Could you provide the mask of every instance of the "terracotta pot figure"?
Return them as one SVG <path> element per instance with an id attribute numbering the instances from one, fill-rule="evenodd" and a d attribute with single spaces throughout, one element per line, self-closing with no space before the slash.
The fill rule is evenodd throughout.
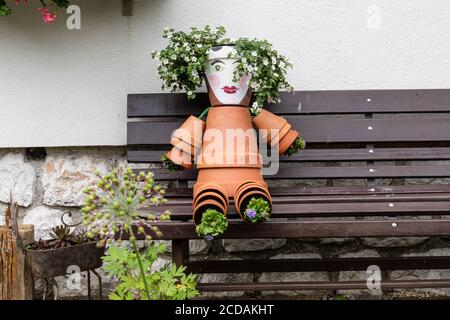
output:
<path id="1" fill-rule="evenodd" d="M 267 215 L 271 214 L 272 200 L 267 185 L 261 173 L 262 165 L 262 159 L 258 149 L 257 133 L 254 127 L 267 130 L 276 129 L 277 134 L 271 135 L 267 134 L 264 138 L 266 142 L 283 148 L 283 153 L 294 141 L 299 136 L 284 119 L 265 111 L 253 119 L 249 107 L 252 93 L 248 84 L 250 77 L 244 74 L 237 82 L 233 81 L 233 74 L 239 59 L 233 45 L 213 46 L 205 67 L 205 75 L 211 106 L 207 114 L 206 123 L 202 124 L 198 118 L 190 117 L 191 121 L 196 121 L 201 130 L 197 130 L 197 135 L 191 130 L 185 130 L 184 135 L 174 134 L 171 142 L 178 151 L 177 157 L 172 157 L 173 150 L 167 155 L 176 163 L 186 168 L 190 168 L 192 164 L 189 159 L 195 160 L 199 173 L 193 192 L 193 217 L 196 224 L 200 223 L 202 215 L 206 209 L 213 208 L 227 216 L 228 202 L 233 197 L 237 212 L 245 220 L 244 214 L 250 201 L 260 199 L 265 200 L 269 207 Z M 190 126 L 183 124 L 182 129 Z"/>

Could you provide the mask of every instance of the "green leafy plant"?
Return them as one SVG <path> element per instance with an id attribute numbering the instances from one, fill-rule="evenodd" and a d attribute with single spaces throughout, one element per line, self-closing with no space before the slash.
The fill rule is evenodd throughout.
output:
<path id="1" fill-rule="evenodd" d="M 152 222 L 170 220 L 170 213 L 166 209 L 163 213 L 148 211 L 149 207 L 158 206 L 168 203 L 164 197 L 165 189 L 154 181 L 152 172 L 135 174 L 130 167 L 124 168 L 120 166 L 103 175 L 99 171 L 95 172 L 99 179 L 95 185 L 88 187 L 83 191 L 86 195 L 84 205 L 82 209 L 83 217 L 83 225 L 89 230 L 86 234 L 90 237 L 98 237 L 111 248 L 116 238 L 120 244 L 123 237 L 128 237 L 132 249 L 128 249 L 130 261 L 122 264 L 123 272 L 129 276 L 123 278 L 119 277 L 120 283 L 116 289 L 113 298 L 152 299 L 155 295 L 151 286 L 156 281 L 150 282 L 153 276 L 148 267 L 153 260 L 147 261 L 149 256 L 154 257 L 155 250 L 149 248 L 146 255 L 142 256 L 138 248 L 137 241 L 138 236 L 145 239 L 150 245 L 154 235 L 161 237 L 162 233 Z M 182 277 L 183 269 L 177 269 L 173 279 Z M 132 278 L 129 272 L 130 265 L 133 269 Z"/>
<path id="2" fill-rule="evenodd" d="M 76 232 L 71 230 L 69 226 L 64 224 L 53 227 L 49 233 L 51 239 L 45 240 L 40 239 L 36 241 L 29 243 L 26 247 L 26 249 L 31 250 L 50 250 L 54 249 L 74 246 L 80 244 L 87 243 L 95 240 L 93 240 L 86 236 L 85 230 L 83 229 Z"/>
<path id="3" fill-rule="evenodd" d="M 253 103 L 251 107 L 250 108 L 250 112 L 253 117 L 255 117 L 260 114 L 261 110 L 262 110 L 262 106 L 261 106 L 257 103 Z"/>
<path id="4" fill-rule="evenodd" d="M 259 197 L 258 198 L 252 197 L 252 198 L 247 206 L 246 210 L 244 212 L 244 219 L 252 223 L 255 223 L 260 221 L 264 221 L 268 220 L 270 211 L 271 209 L 270 204 L 266 199 Z"/>
<path id="5" fill-rule="evenodd" d="M 205 72 L 205 67 L 211 48 L 216 45 L 230 44 L 235 45 L 235 50 L 240 59 L 234 74 L 235 81 L 245 74 L 251 76 L 249 86 L 253 91 L 256 99 L 252 107 L 256 109 L 261 108 L 267 103 L 279 102 L 279 91 L 285 89 L 289 91 L 293 89 L 286 79 L 287 69 L 292 67 L 287 58 L 276 51 L 268 41 L 255 39 L 240 38 L 235 41 L 225 38 L 226 32 L 225 27 L 211 28 L 206 25 L 203 29 L 191 28 L 191 31 L 187 33 L 168 28 L 164 29 L 163 36 L 170 42 L 163 50 L 152 52 L 152 57 L 159 60 L 158 72 L 163 84 L 163 89 L 168 88 L 173 92 L 181 90 L 186 91 L 188 99 L 195 99 L 195 89 L 201 87 Z"/>
<path id="6" fill-rule="evenodd" d="M 10 7 L 7 4 L 5 0 L 0 0 L 0 16 L 6 16 L 12 13 L 12 11 Z"/>
<path id="7" fill-rule="evenodd" d="M 195 90 L 201 86 L 203 80 L 202 77 L 204 73 L 204 66 L 208 58 L 209 51 L 213 45 L 223 43 L 223 38 L 226 32 L 224 27 L 212 28 L 206 25 L 203 29 L 192 28 L 188 34 L 182 31 L 173 31 L 175 29 L 165 28 L 163 32 L 163 38 L 169 39 L 169 45 L 164 49 L 160 51 L 152 51 L 152 57 L 160 61 L 158 72 L 163 82 L 162 89 L 167 88 L 174 92 L 178 90 L 182 90 L 186 91 L 188 99 L 195 99 Z"/>
<path id="8" fill-rule="evenodd" d="M 216 237 L 222 234 L 227 230 L 228 226 L 228 221 L 224 214 L 214 209 L 207 209 L 202 216 L 201 223 L 196 226 L 196 231 L 199 236 L 203 237 L 207 240 L 212 240 Z"/>
<path id="9" fill-rule="evenodd" d="M 64 225 L 60 225 L 52 228 L 49 234 L 51 237 L 51 238 L 59 240 L 66 240 L 70 237 L 72 232 L 71 231 L 69 227 Z"/>
<path id="10" fill-rule="evenodd" d="M 280 90 L 285 89 L 292 92 L 293 88 L 289 83 L 286 78 L 288 68 L 293 68 L 286 57 L 278 53 L 267 40 L 263 40 L 243 38 L 240 38 L 234 43 L 237 53 L 241 58 L 234 73 L 234 81 L 238 81 L 244 74 L 250 75 L 249 87 L 253 90 L 256 100 L 252 106 L 254 109 L 261 108 L 267 103 L 276 103 L 280 102 L 279 95 Z"/>
<path id="11" fill-rule="evenodd" d="M 180 166 L 176 164 L 172 161 L 164 154 L 162 154 L 160 160 L 161 162 L 163 167 L 169 171 L 172 172 L 183 170 L 183 167 Z"/>
<path id="12" fill-rule="evenodd" d="M 142 255 L 141 260 L 142 266 L 145 272 L 145 280 L 148 286 L 150 297 L 153 300 L 182 300 L 191 298 L 197 296 L 198 292 L 196 288 L 196 275 L 190 274 L 186 276 L 184 266 L 177 267 L 175 264 L 170 263 L 165 265 L 158 270 L 152 272 L 152 267 L 158 256 L 166 251 L 166 246 L 162 244 L 157 244 L 151 243 Z M 103 258 L 104 264 L 103 268 L 108 275 L 120 280 L 120 284 L 115 289 L 108 297 L 112 300 L 138 300 L 146 295 L 145 287 L 143 279 L 140 273 L 140 266 L 138 257 L 136 253 L 129 251 L 125 246 L 114 245 L 109 247 L 107 254 Z"/>
<path id="13" fill-rule="evenodd" d="M 286 151 L 283 155 L 290 156 L 297 153 L 299 150 L 303 150 L 305 148 L 306 144 L 304 139 L 300 137 L 298 137 L 294 142 Z"/>

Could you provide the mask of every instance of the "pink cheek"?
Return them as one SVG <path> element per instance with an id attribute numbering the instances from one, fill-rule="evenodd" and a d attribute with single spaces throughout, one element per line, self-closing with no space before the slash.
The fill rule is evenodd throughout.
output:
<path id="1" fill-rule="evenodd" d="M 220 79 L 219 77 L 215 75 L 212 75 L 208 77 L 208 80 L 210 85 L 213 89 L 217 89 L 219 87 L 220 83 Z"/>
<path id="2" fill-rule="evenodd" d="M 247 83 L 249 79 L 249 77 L 248 76 L 244 76 L 240 79 L 239 84 L 240 87 L 245 87 L 249 85 Z"/>

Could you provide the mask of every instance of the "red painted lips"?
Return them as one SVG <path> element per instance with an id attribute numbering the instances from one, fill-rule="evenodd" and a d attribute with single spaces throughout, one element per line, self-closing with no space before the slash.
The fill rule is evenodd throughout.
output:
<path id="1" fill-rule="evenodd" d="M 225 93 L 230 94 L 234 94 L 240 89 L 234 86 L 228 87 L 230 86 L 225 86 L 222 89 Z"/>

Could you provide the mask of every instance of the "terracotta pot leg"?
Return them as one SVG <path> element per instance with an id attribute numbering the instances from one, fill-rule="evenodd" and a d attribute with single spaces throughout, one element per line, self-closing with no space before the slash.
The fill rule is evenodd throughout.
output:
<path id="1" fill-rule="evenodd" d="M 267 188 L 259 183 L 255 182 L 250 183 L 246 182 L 246 183 L 237 188 L 237 190 L 235 194 L 234 199 L 236 210 L 240 216 L 242 220 L 247 221 L 244 216 L 244 213 L 247 207 L 248 203 L 251 199 L 253 197 L 259 198 L 263 198 L 269 202 L 270 209 L 269 217 L 272 211 L 272 200 L 269 192 Z"/>
<path id="2" fill-rule="evenodd" d="M 193 205 L 193 219 L 196 224 L 198 224 L 201 222 L 202 214 L 209 208 L 213 208 L 217 210 L 226 216 L 228 211 L 228 198 L 224 189 L 218 185 L 211 185 L 204 185 L 194 196 Z"/>

